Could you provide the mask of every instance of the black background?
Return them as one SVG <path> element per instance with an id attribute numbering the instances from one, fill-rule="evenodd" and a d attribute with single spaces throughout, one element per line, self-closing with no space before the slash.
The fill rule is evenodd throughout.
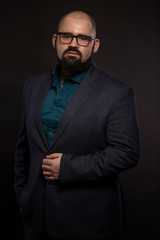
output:
<path id="1" fill-rule="evenodd" d="M 22 234 L 22 225 L 21 218 L 13 190 L 13 182 L 14 176 L 13 169 L 15 145 L 20 123 L 20 114 L 22 90 L 27 76 L 34 73 L 46 71 L 54 67 L 56 63 L 55 53 L 51 42 L 53 33 L 57 31 L 57 25 L 61 16 L 73 10 L 80 10 L 85 11 L 92 15 L 95 19 L 97 24 L 97 36 L 101 41 L 101 45 L 99 50 L 94 57 L 96 64 L 104 70 L 133 86 L 135 90 L 137 98 L 137 104 L 139 119 L 141 142 L 140 162 L 136 167 L 121 174 L 121 176 L 127 215 L 127 230 L 123 240 L 133 240 L 137 239 L 156 240 L 160 239 L 160 233 L 159 229 L 160 225 L 159 217 L 160 211 L 160 197 L 159 184 L 160 176 L 159 172 L 160 168 L 160 148 L 159 144 L 160 128 L 160 90 L 160 74 L 159 59 L 160 55 L 159 42 L 160 38 L 159 31 L 160 27 L 159 20 L 159 16 L 158 1 L 129 1 L 115 0 L 80 1 L 28 0 L 22 1 L 8 1 L 4 4 L 1 3 L 1 25 L 0 64 L 1 68 L 0 75 L 0 108 L 1 112 L 0 119 L 0 139 L 0 186 L 1 212 L 0 210 L 1 226 L 1 232 L 4 231 L 4 240 L 11 234 L 14 239 L 23 239 Z"/>

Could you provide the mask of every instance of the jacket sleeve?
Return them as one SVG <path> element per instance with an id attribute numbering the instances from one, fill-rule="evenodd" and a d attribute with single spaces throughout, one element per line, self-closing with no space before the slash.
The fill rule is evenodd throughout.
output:
<path id="1" fill-rule="evenodd" d="M 15 152 L 15 158 L 14 169 L 15 175 L 14 184 L 14 188 L 16 195 L 18 203 L 19 203 L 20 197 L 23 189 L 27 180 L 28 172 L 29 156 L 27 139 L 26 130 L 26 126 L 25 107 L 25 95 L 26 91 L 27 81 L 26 81 L 23 92 L 22 105 L 21 116 L 21 120 L 20 129 L 17 140 Z"/>
<path id="2" fill-rule="evenodd" d="M 82 155 L 66 154 L 62 155 L 60 170 L 60 176 L 61 182 L 90 181 L 94 181 L 114 175 L 133 167 L 138 163 L 139 157 L 139 134 L 138 119 L 137 115 L 135 95 L 133 90 L 131 87 L 127 87 L 117 96 L 112 107 L 109 117 L 106 122 L 106 147 L 100 151 L 93 154 Z"/>

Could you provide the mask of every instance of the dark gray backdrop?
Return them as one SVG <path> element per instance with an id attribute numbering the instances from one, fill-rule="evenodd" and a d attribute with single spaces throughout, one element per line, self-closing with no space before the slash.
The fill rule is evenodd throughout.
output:
<path id="1" fill-rule="evenodd" d="M 28 0 L 24 1 L 20 1 L 11 1 L 7 2 L 1 6 L 1 15 L 2 20 L 1 37 L 1 46 L 0 97 L 1 109 L 0 125 L 1 129 L 0 133 L 0 154 L 1 166 L 0 170 L 1 196 L 1 209 L 0 213 L 1 223 L 1 228 L 6 234 L 4 239 L 8 239 L 9 234 L 18 239 L 22 239 L 22 227 L 21 218 L 13 190 L 13 169 L 15 145 L 20 121 L 20 113 L 21 99 L 23 86 L 27 76 L 31 74 L 48 70 L 54 67 L 56 63 L 56 58 L 51 42 L 53 33 L 56 32 L 58 22 L 61 16 L 66 13 L 73 10 L 79 10 L 86 11 L 94 17 L 97 23 L 97 35 L 101 41 L 100 51 L 94 57 L 96 64 L 104 70 L 133 86 L 136 92 L 141 138 L 141 150 L 140 163 L 136 167 L 121 174 L 125 202 L 127 215 L 127 230 L 124 240 L 138 240 L 142 239 L 151 240 L 156 240 L 160 239 L 159 229 L 160 199 L 159 184 L 160 148 L 159 144 L 160 128 L 159 124 L 160 122 L 160 96 L 159 91 L 160 87 L 159 50 L 159 14 L 157 1 L 131 1 L 113 0 L 81 1 Z"/>

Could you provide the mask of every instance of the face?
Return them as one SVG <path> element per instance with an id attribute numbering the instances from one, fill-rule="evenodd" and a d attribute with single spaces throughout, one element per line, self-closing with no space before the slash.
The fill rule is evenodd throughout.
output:
<path id="1" fill-rule="evenodd" d="M 76 38 L 73 38 L 72 42 L 69 44 L 65 44 L 61 43 L 58 35 L 54 33 L 53 38 L 53 47 L 56 48 L 57 54 L 57 56 L 60 61 L 64 61 L 72 65 L 72 64 L 76 63 L 84 65 L 88 60 L 89 59 L 91 59 L 92 55 L 98 51 L 99 45 L 99 41 L 98 39 L 92 40 L 90 41 L 88 46 L 86 47 L 78 45 Z M 67 16 L 63 21 L 58 30 L 59 32 L 63 32 L 72 33 L 73 35 L 77 35 L 81 34 L 94 37 L 94 34 L 92 30 L 92 26 L 89 20 L 90 19 L 80 19 L 74 18 L 71 16 Z"/>

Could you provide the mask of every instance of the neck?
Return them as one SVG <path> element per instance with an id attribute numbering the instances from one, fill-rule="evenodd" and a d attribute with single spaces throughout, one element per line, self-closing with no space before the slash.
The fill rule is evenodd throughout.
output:
<path id="1" fill-rule="evenodd" d="M 61 89 L 63 86 L 64 80 L 73 76 L 74 74 L 71 73 L 63 70 L 60 72 L 60 76 L 59 74 L 61 83 Z"/>
<path id="2" fill-rule="evenodd" d="M 64 79 L 72 77 L 74 74 L 66 71 L 64 70 L 63 69 L 60 73 L 60 78 L 64 80 Z"/>

